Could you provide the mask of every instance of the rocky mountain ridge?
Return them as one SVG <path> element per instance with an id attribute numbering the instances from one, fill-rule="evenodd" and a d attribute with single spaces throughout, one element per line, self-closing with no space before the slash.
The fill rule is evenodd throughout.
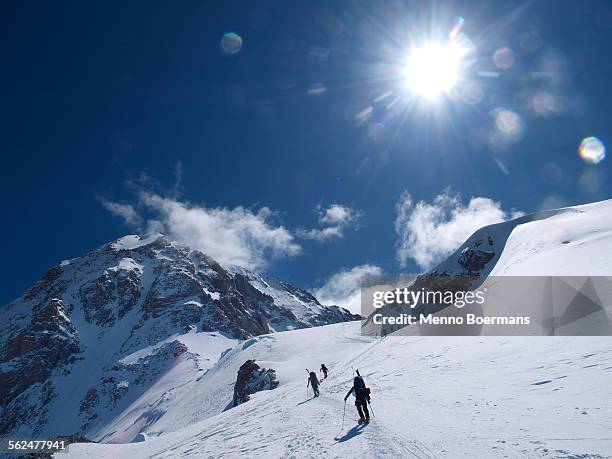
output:
<path id="1" fill-rule="evenodd" d="M 0 435 L 90 435 L 109 419 L 123 411 L 163 375 L 167 368 L 180 364 L 188 365 L 195 371 L 205 371 L 210 359 L 190 350 L 184 343 L 173 338 L 188 333 L 206 333 L 219 338 L 239 340 L 273 332 L 355 320 L 359 318 L 338 306 L 323 306 L 308 292 L 284 282 L 262 276 L 243 268 L 225 267 L 201 252 L 179 245 L 160 234 L 147 237 L 126 236 L 75 259 L 63 262 L 52 268 L 22 296 L 4 307 L 0 316 Z M 156 413 L 149 413 L 149 423 Z"/>

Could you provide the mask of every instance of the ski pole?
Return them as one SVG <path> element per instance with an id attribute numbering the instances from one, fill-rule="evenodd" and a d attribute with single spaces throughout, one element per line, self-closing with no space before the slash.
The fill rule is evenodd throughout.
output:
<path id="1" fill-rule="evenodd" d="M 343 431 L 345 419 L 346 405 L 346 400 L 345 400 L 343 413 L 343 417 L 341 431 Z"/>
<path id="2" fill-rule="evenodd" d="M 372 412 L 373 417 L 375 417 L 375 413 L 372 406 L 370 401 L 368 399 L 368 404 L 370 408 L 370 409 Z"/>

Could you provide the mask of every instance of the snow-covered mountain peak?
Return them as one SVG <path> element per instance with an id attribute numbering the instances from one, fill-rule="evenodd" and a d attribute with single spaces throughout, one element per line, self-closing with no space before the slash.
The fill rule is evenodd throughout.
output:
<path id="1" fill-rule="evenodd" d="M 81 256 L 56 265 L 22 296 L 4 307 L 0 319 L 0 435 L 21 433 L 27 436 L 77 433 L 90 435 L 131 404 L 171 366 L 183 362 L 193 373 L 206 369 L 210 359 L 217 360 L 221 351 L 213 344 L 210 350 L 196 352 L 174 338 L 191 333 L 217 333 L 226 340 L 244 339 L 263 334 L 359 319 L 339 306 L 324 307 L 309 293 L 290 284 L 261 276 L 246 269 L 230 271 L 203 253 L 178 244 L 159 234 L 143 237 L 130 234 Z M 140 355 L 135 361 L 124 359 L 132 355 Z M 62 418 L 61 424 L 52 420 Z"/>
<path id="2" fill-rule="evenodd" d="M 109 244 L 110 248 L 117 250 L 132 250 L 153 243 L 159 239 L 165 237 L 160 233 L 154 233 L 143 237 L 138 235 L 128 235 L 124 236 Z"/>

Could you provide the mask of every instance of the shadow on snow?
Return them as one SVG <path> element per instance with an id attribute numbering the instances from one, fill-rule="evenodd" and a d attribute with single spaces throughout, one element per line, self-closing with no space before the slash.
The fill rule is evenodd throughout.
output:
<path id="1" fill-rule="evenodd" d="M 314 397 L 310 398 L 296 404 L 298 405 L 295 406 L 299 406 L 315 399 L 317 397 Z"/>
<path id="2" fill-rule="evenodd" d="M 336 443 L 339 443 L 347 441 L 355 437 L 360 434 L 366 426 L 368 424 L 362 424 L 354 427 L 345 434 L 344 436 L 340 437 L 336 437 L 335 440 L 337 440 Z"/>

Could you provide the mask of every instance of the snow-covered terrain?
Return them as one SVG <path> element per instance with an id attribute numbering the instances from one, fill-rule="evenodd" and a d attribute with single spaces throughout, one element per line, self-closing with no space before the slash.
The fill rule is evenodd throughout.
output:
<path id="1" fill-rule="evenodd" d="M 490 287 L 497 282 L 491 276 L 608 276 L 612 277 L 612 199 L 590 204 L 540 212 L 520 217 L 510 221 L 489 225 L 477 230 L 450 256 L 430 271 L 417 277 L 409 287 L 415 290 L 437 288 L 444 290 L 446 285 L 461 284 L 465 288 Z M 611 305 L 605 305 L 609 311 L 601 310 L 599 316 L 592 315 L 589 319 L 592 323 L 582 328 L 594 334 L 608 334 L 612 317 L 609 310 Z M 372 318 L 376 310 L 363 313 L 368 316 L 367 325 L 369 333 L 385 335 L 399 332 L 413 334 L 421 334 L 416 330 L 403 330 L 403 325 L 386 324 L 381 326 L 372 324 Z M 388 315 L 409 314 L 414 313 L 409 305 L 387 305 L 383 312 Z M 414 311 L 435 313 L 445 306 L 435 304 L 417 304 Z M 505 289 L 529 285 L 523 281 L 514 280 L 502 285 Z M 497 301 L 497 307 L 512 308 L 511 301 Z M 610 295 L 609 282 L 605 281 L 606 296 Z M 555 326 L 555 330 L 562 334 L 564 330 Z M 557 324 L 559 317 L 555 316 L 553 324 Z M 525 296 L 529 298 L 529 292 L 525 290 Z M 486 278 L 492 281 L 485 285 Z M 517 303 L 526 303 L 524 298 Z"/>
<path id="2" fill-rule="evenodd" d="M 612 276 L 612 199 L 601 202 L 535 213 L 506 222 L 487 226 L 478 230 L 460 246 L 456 252 L 432 270 L 438 273 L 460 274 L 469 272 L 485 276 L 489 275 L 496 276 L 504 275 L 511 276 Z"/>
<path id="3" fill-rule="evenodd" d="M 564 209 L 548 218 L 541 219 L 516 226 L 507 241 L 503 253 L 490 275 L 537 275 L 608 276 L 612 275 L 612 200 Z"/>
<path id="4" fill-rule="evenodd" d="M 329 324 L 359 318 L 337 306 L 323 306 L 308 292 L 278 280 L 261 276 L 246 269 L 226 268 L 204 254 L 176 244 L 158 233 L 145 238 L 127 236 L 98 248 L 81 257 L 62 262 L 51 269 L 24 295 L 2 308 L 0 315 L 0 437 L 68 435 L 78 434 L 99 441 L 130 441 L 148 426 L 155 424 L 170 407 L 175 407 L 176 394 L 185 392 L 217 362 L 222 353 L 236 345 L 237 340 L 273 332 Z M 193 405 L 194 412 L 184 409 L 185 424 L 220 411 L 224 407 L 213 403 L 208 411 L 202 411 L 201 404 Z"/>
<path id="5" fill-rule="evenodd" d="M 234 289 L 221 290 L 210 271 L 216 266 L 205 258 L 195 271 L 205 273 L 196 298 L 184 294 L 161 315 L 153 307 L 153 319 L 134 329 L 121 328 L 121 299 L 116 297 L 109 313 L 92 312 L 90 321 L 70 315 L 70 300 L 53 303 L 52 324 L 65 345 L 97 347 L 98 359 L 70 362 L 70 354 L 56 353 L 72 371 L 69 375 L 54 374 L 53 385 L 61 389 L 60 401 L 67 411 L 83 412 L 72 424 L 62 420 L 60 410 L 47 416 L 58 429 L 83 432 L 103 444 L 73 444 L 65 457 L 93 458 L 184 457 L 449 457 L 547 457 L 588 458 L 612 457 L 612 339 L 608 337 L 427 337 L 390 336 L 380 339 L 362 336 L 357 321 L 311 328 L 291 329 L 341 320 L 323 307 L 307 292 L 235 267 L 222 268 L 223 278 L 233 279 Z M 539 213 L 480 229 L 433 271 L 450 275 L 608 275 L 612 274 L 612 200 L 589 205 Z M 235 298 L 264 298 L 266 323 L 274 333 L 227 333 L 236 329 L 249 331 L 249 319 L 216 322 L 217 330 L 199 327 L 166 327 L 171 318 L 207 298 L 214 306 L 220 302 L 210 294 L 217 293 L 225 301 L 233 291 Z M 276 372 L 279 388 L 252 394 L 250 400 L 230 409 L 237 372 L 247 359 Z M 372 391 L 373 423 L 358 428 L 356 409 L 349 401 L 343 424 L 344 400 L 352 380 L 354 367 L 360 369 Z M 142 245 L 132 237 L 107 250 L 115 253 L 109 273 L 136 272 L 143 281 L 152 277 L 149 266 L 137 255 L 126 258 L 122 251 L 147 251 L 159 238 Z M 314 399 L 306 389 L 307 369 L 317 371 L 322 362 L 330 369 L 329 378 L 321 384 L 321 396 Z M 26 392 L 30 400 L 45 396 L 45 385 L 35 384 Z M 102 329 L 80 325 L 99 319 L 114 324 Z M 164 241 L 155 259 L 163 259 L 168 250 Z M 79 332 L 76 345 L 71 325 L 76 319 Z M 96 383 L 97 396 L 88 397 L 87 388 Z M 260 331 L 259 314 L 248 316 Z M 144 308 L 127 308 L 126 317 Z M 88 379 L 88 384 L 77 383 L 75 377 Z M 170 258 L 176 272 L 177 257 Z M 176 283 L 163 284 L 170 291 Z M 77 263 L 72 259 L 62 269 Z M 294 319 L 279 304 L 292 312 Z"/>
<path id="6" fill-rule="evenodd" d="M 360 336 L 359 324 L 353 322 L 262 336 L 252 339 L 230 352 L 197 384 L 177 399 L 176 410 L 165 415 L 142 443 L 118 445 L 79 444 L 71 446 L 67 457 L 84 458 L 213 457 L 413 457 L 421 458 L 442 457 L 608 457 L 612 452 L 612 405 L 610 386 L 612 375 L 612 342 L 607 338 L 582 339 L 574 337 L 552 338 L 423 338 L 389 337 L 382 340 Z M 211 417 L 194 418 L 195 411 L 207 412 L 217 399 L 219 407 L 231 400 L 232 383 L 238 368 L 247 359 L 256 359 L 259 364 L 275 369 L 280 382 L 278 389 L 258 393 L 242 405 Z M 348 400 L 343 428 L 343 398 L 352 383 L 353 368 L 359 368 L 372 392 L 373 419 L 370 425 L 358 428 L 355 406 Z M 306 367 L 316 371 L 323 360 L 331 372 L 321 386 L 321 397 L 315 398 L 306 389 Z"/>

